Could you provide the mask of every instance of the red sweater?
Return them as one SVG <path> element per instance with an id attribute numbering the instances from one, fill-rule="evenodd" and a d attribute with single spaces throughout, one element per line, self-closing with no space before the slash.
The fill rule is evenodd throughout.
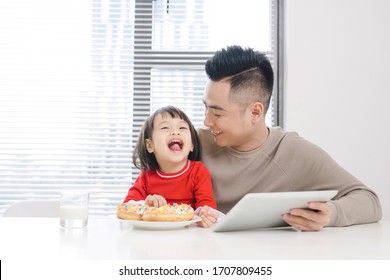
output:
<path id="1" fill-rule="evenodd" d="M 167 174 L 160 171 L 148 171 L 142 170 L 139 176 L 136 180 L 134 184 L 129 190 L 124 202 L 125 203 L 131 200 L 145 200 L 148 195 L 158 194 L 164 197 L 167 201 L 167 203 L 184 203 L 189 204 L 195 209 L 206 205 L 216 209 L 216 203 L 213 196 L 211 179 L 209 171 L 201 161 L 188 161 L 188 163 L 180 172 Z"/>

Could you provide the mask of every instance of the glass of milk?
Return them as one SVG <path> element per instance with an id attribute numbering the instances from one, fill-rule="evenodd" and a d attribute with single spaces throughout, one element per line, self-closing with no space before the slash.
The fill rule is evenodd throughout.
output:
<path id="1" fill-rule="evenodd" d="M 88 214 L 89 196 L 89 192 L 79 191 L 67 191 L 67 192 L 61 192 L 60 207 L 59 211 L 60 223 L 64 228 L 81 228 L 87 226 L 88 222 Z"/>

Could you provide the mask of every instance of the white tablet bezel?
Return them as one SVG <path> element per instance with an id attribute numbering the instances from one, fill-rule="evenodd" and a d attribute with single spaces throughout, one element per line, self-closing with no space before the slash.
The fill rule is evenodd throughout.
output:
<path id="1" fill-rule="evenodd" d="M 338 190 L 326 190 L 322 191 L 308 191 L 286 192 L 258 193 L 248 193 L 232 208 L 220 222 L 213 227 L 214 232 L 244 230 L 262 228 L 266 228 L 285 227 L 289 225 L 283 221 L 282 216 L 284 213 L 288 213 L 292 208 L 307 208 L 308 202 L 317 201 L 325 202 L 331 200 L 337 194 Z"/>

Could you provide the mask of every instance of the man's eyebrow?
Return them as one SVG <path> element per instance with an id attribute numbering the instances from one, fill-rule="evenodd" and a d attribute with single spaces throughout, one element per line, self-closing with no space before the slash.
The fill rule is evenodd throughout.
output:
<path id="1" fill-rule="evenodd" d="M 208 108 L 209 108 L 217 110 L 226 111 L 224 108 L 218 105 L 208 105 L 204 99 L 203 101 L 204 105 Z"/>

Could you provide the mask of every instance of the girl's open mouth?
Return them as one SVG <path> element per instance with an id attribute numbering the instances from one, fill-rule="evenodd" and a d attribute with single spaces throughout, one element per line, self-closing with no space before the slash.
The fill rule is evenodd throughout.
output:
<path id="1" fill-rule="evenodd" d="M 169 149 L 173 151 L 181 151 L 183 147 L 183 142 L 181 140 L 177 139 L 172 139 L 174 140 L 171 140 L 168 144 Z"/>

